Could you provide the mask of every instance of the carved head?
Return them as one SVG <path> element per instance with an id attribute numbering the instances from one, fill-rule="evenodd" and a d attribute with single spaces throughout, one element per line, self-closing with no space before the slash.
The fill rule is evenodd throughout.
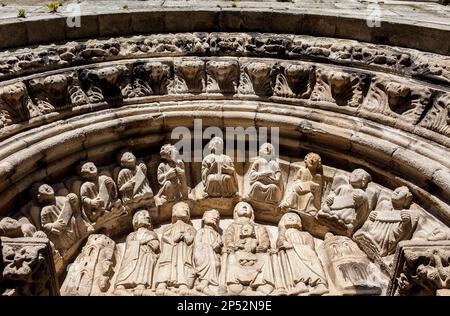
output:
<path id="1" fill-rule="evenodd" d="M 121 155 L 120 160 L 121 167 L 130 169 L 134 169 L 136 166 L 136 158 L 132 152 L 128 151 L 124 151 Z"/>
<path id="2" fill-rule="evenodd" d="M 275 151 L 275 149 L 273 145 L 269 143 L 263 143 L 265 144 L 261 145 L 259 152 L 260 157 L 264 158 L 268 160 L 269 160 L 274 157 Z"/>
<path id="3" fill-rule="evenodd" d="M 300 217 L 297 213 L 293 213 L 292 212 L 284 214 L 280 220 L 279 225 L 280 228 L 294 228 L 300 230 L 302 229 L 302 222 Z"/>
<path id="4" fill-rule="evenodd" d="M 204 62 L 199 60 L 194 60 L 190 61 L 184 61 L 182 62 L 177 66 L 187 78 L 194 78 L 197 74 L 204 66 Z"/>
<path id="5" fill-rule="evenodd" d="M 174 146 L 170 144 L 166 144 L 162 146 L 160 151 L 160 155 L 162 159 L 170 161 L 175 161 L 178 155 L 178 151 L 175 146 Z"/>
<path id="6" fill-rule="evenodd" d="M 6 86 L 0 88 L 0 97 L 11 102 L 19 102 L 23 97 L 27 95 L 27 90 L 25 84 L 21 82 L 17 83 Z"/>
<path id="7" fill-rule="evenodd" d="M 254 238 L 256 237 L 255 233 L 254 226 L 250 224 L 243 224 L 240 230 L 240 237 L 243 238 Z"/>
<path id="8" fill-rule="evenodd" d="M 208 145 L 208 149 L 209 149 L 211 153 L 220 154 L 222 154 L 223 153 L 224 143 L 222 138 L 215 136 L 217 137 L 212 138 Z"/>
<path id="9" fill-rule="evenodd" d="M 40 253 L 38 247 L 34 246 L 24 246 L 19 249 L 15 249 L 9 245 L 5 245 L 3 249 L 3 257 L 6 264 L 5 268 L 3 272 L 3 277 L 5 280 L 22 281 L 29 283 L 33 282 L 33 273 L 38 269 L 40 264 L 44 261 L 44 257 Z"/>
<path id="10" fill-rule="evenodd" d="M 98 172 L 97 168 L 93 162 L 86 162 L 81 166 L 81 170 L 80 173 L 83 180 L 94 180 L 97 178 Z"/>
<path id="11" fill-rule="evenodd" d="M 398 103 L 400 99 L 405 98 L 409 95 L 411 90 L 410 89 L 407 85 L 398 83 L 396 82 L 389 82 L 386 87 L 386 92 L 388 95 L 390 103 L 394 104 Z"/>
<path id="12" fill-rule="evenodd" d="M 342 72 L 331 72 L 330 76 L 329 77 L 329 81 L 330 85 L 335 93 L 341 93 L 345 91 L 348 87 L 351 81 L 350 75 Z"/>
<path id="13" fill-rule="evenodd" d="M 53 75 L 55 76 L 50 76 L 45 78 L 43 83 L 45 87 L 54 93 L 57 92 L 61 93 L 66 89 L 67 85 L 67 77 L 64 75 Z"/>
<path id="14" fill-rule="evenodd" d="M 46 184 L 41 184 L 43 185 L 39 186 L 37 194 L 37 198 L 40 203 L 44 203 L 51 202 L 55 199 L 55 193 L 53 189 L 50 185 Z"/>
<path id="15" fill-rule="evenodd" d="M 134 214 L 132 222 L 134 230 L 136 230 L 142 227 L 146 228 L 150 230 L 152 229 L 152 226 L 151 217 L 148 211 L 143 209 L 139 210 Z"/>
<path id="16" fill-rule="evenodd" d="M 235 220 L 242 219 L 248 219 L 252 221 L 254 220 L 254 211 L 252 207 L 249 203 L 245 202 L 241 202 L 237 203 L 234 209 L 234 216 L 233 216 Z"/>
<path id="17" fill-rule="evenodd" d="M 234 63 L 225 61 L 212 61 L 208 63 L 208 68 L 213 70 L 216 76 L 217 80 L 222 81 L 228 78 L 231 73 L 233 72 L 235 65 Z"/>
<path id="18" fill-rule="evenodd" d="M 313 70 L 311 66 L 301 65 L 292 64 L 288 64 L 287 66 L 286 64 L 285 70 L 286 76 L 292 79 L 301 77 L 305 75 L 305 73 L 308 73 Z"/>
<path id="19" fill-rule="evenodd" d="M 169 73 L 169 66 L 160 62 L 152 62 L 150 63 L 146 63 L 144 67 L 150 75 L 150 78 L 154 81 L 155 81 Z"/>
<path id="20" fill-rule="evenodd" d="M 220 218 L 220 214 L 216 209 L 212 209 L 204 212 L 202 219 L 202 227 L 204 227 L 206 225 L 210 226 L 216 229 L 217 230 L 219 226 Z"/>
<path id="21" fill-rule="evenodd" d="M 318 154 L 314 153 L 308 153 L 304 158 L 305 167 L 309 169 L 314 171 L 322 169 L 321 158 Z"/>
<path id="22" fill-rule="evenodd" d="M 408 187 L 404 186 L 402 186 L 397 188 L 392 192 L 391 199 L 393 207 L 398 210 L 407 209 L 410 207 L 413 199 L 413 196 Z"/>
<path id="23" fill-rule="evenodd" d="M 190 219 L 190 210 L 189 205 L 185 202 L 177 202 L 172 208 L 172 223 L 174 223 L 180 220 L 186 223 L 189 223 Z"/>
<path id="24" fill-rule="evenodd" d="M 368 184 L 371 182 L 371 178 L 370 174 L 363 169 L 356 169 L 350 174 L 349 181 L 353 188 L 357 189 L 361 189 L 365 190 L 366 189 Z"/>

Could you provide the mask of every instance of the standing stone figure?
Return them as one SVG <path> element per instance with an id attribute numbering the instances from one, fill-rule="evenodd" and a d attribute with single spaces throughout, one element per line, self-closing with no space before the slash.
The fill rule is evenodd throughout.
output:
<path id="1" fill-rule="evenodd" d="M 83 219 L 79 210 L 79 204 L 78 197 L 73 193 L 68 194 L 66 197 L 62 196 L 55 196 L 55 192 L 49 184 L 44 184 L 38 187 L 37 198 L 42 207 L 40 214 L 41 224 L 43 230 L 62 256 L 66 250 L 82 239 L 95 229 Z"/>
<path id="2" fill-rule="evenodd" d="M 142 207 L 151 206 L 153 201 L 153 193 L 147 177 L 147 166 L 143 163 L 137 164 L 136 157 L 130 151 L 126 151 L 121 154 L 120 163 L 122 168 L 119 172 L 117 182 L 119 191 L 123 204 L 128 205 L 134 210 Z"/>
<path id="3" fill-rule="evenodd" d="M 259 156 L 253 163 L 250 169 L 249 175 L 250 181 L 250 189 L 248 195 L 251 199 L 274 204 L 278 204 L 282 197 L 283 193 L 283 186 L 281 170 L 278 162 L 274 154 L 275 149 L 271 143 L 265 143 L 260 147 Z"/>
<path id="4" fill-rule="evenodd" d="M 136 295 L 136 291 L 143 291 L 152 288 L 153 282 L 153 277 L 160 248 L 158 237 L 153 230 L 150 214 L 147 210 L 138 210 L 133 217 L 133 227 L 135 231 L 129 234 L 126 239 L 125 250 L 116 281 L 116 288 L 119 290 L 133 290 Z"/>
<path id="5" fill-rule="evenodd" d="M 157 174 L 157 179 L 161 187 L 156 196 L 157 204 L 161 205 L 167 202 L 174 202 L 187 199 L 189 190 L 186 181 L 185 169 L 184 162 L 179 157 L 179 153 L 175 146 L 168 144 L 161 147 L 160 153 L 162 161 L 158 167 Z"/>
<path id="6" fill-rule="evenodd" d="M 321 157 L 315 153 L 310 153 L 305 156 L 304 161 L 305 166 L 300 168 L 297 173 L 292 188 L 285 199 L 279 206 L 285 209 L 289 208 L 294 211 L 296 211 L 308 213 L 314 216 L 320 208 L 323 188 L 323 170 L 321 162 Z"/>
<path id="7" fill-rule="evenodd" d="M 105 214 L 105 212 L 115 212 L 122 207 L 121 201 L 118 197 L 117 187 L 112 178 L 105 175 L 98 176 L 97 168 L 93 162 L 85 162 L 81 168 L 81 177 L 85 182 L 81 185 L 80 192 L 83 213 L 91 223 L 96 222 L 98 218 Z"/>
<path id="8" fill-rule="evenodd" d="M 203 159 L 201 171 L 202 179 L 204 186 L 204 190 L 207 197 L 231 197 L 235 195 L 238 189 L 236 173 L 232 159 L 232 158 L 222 153 L 224 148 L 223 140 L 219 137 L 214 137 L 210 142 L 208 146 L 211 153 Z"/>
<path id="9" fill-rule="evenodd" d="M 196 274 L 193 263 L 193 243 L 195 238 L 196 232 L 190 221 L 190 210 L 188 204 L 184 202 L 177 202 L 172 209 L 172 223 L 163 232 L 161 240 L 161 253 L 156 281 L 156 295 L 163 295 L 168 287 L 174 289 L 178 289 L 179 295 L 187 295 L 193 287 Z"/>
<path id="10" fill-rule="evenodd" d="M 419 216 L 409 209 L 411 205 L 413 196 L 407 187 L 403 186 L 396 189 L 392 193 L 390 201 L 382 201 L 376 210 L 371 212 L 368 219 L 362 227 L 354 234 L 353 239 L 359 244 L 363 244 L 374 250 L 379 255 L 383 257 L 394 254 L 398 243 L 403 240 L 407 240 L 411 238 L 417 226 Z"/>
<path id="11" fill-rule="evenodd" d="M 234 222 L 227 228 L 224 238 L 224 242 L 227 253 L 226 265 L 225 269 L 226 273 L 225 281 L 228 288 L 233 294 L 240 294 L 247 287 L 251 290 L 267 295 L 273 291 L 274 287 L 274 277 L 269 250 L 270 246 L 270 241 L 267 229 L 263 226 L 258 225 L 254 223 L 254 211 L 250 204 L 244 202 L 240 202 L 235 206 L 234 213 Z"/>
<path id="12" fill-rule="evenodd" d="M 220 256 L 223 244 L 219 229 L 220 214 L 217 210 L 213 209 L 203 213 L 202 224 L 202 228 L 197 231 L 194 246 L 194 262 L 199 281 L 196 289 L 207 295 L 214 295 L 214 294 L 208 285 L 219 286 Z"/>
<path id="13" fill-rule="evenodd" d="M 308 292 L 310 294 L 323 294 L 327 292 L 327 284 L 325 274 L 318 256 L 315 250 L 314 239 L 310 233 L 302 230 L 302 225 L 300 216 L 295 213 L 286 213 L 281 219 L 279 223 L 279 233 L 277 241 L 277 247 L 282 258 L 283 269 L 287 282 L 290 286 L 289 295 L 295 295 Z"/>

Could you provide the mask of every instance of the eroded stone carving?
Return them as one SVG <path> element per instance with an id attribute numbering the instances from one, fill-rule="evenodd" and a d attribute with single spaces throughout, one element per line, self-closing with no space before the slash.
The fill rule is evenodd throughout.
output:
<path id="1" fill-rule="evenodd" d="M 274 76 L 275 72 L 272 65 L 273 64 L 261 62 L 250 62 L 241 66 L 241 74 L 239 92 L 243 94 L 252 94 L 264 96 L 269 96 L 273 94 L 272 80 Z"/>
<path id="2" fill-rule="evenodd" d="M 150 62 L 134 65 L 132 73 L 132 77 L 131 81 L 122 91 L 125 97 L 129 98 L 149 96 L 150 95 L 159 95 L 166 94 L 169 83 L 170 69 L 170 65 L 160 62 Z"/>
<path id="3" fill-rule="evenodd" d="M 63 74 L 54 75 L 43 78 L 32 79 L 28 83 L 30 90 L 30 94 L 35 105 L 40 109 L 45 109 L 43 113 L 56 111 L 64 108 L 69 105 L 68 99 L 67 98 L 68 94 L 66 93 L 69 84 L 70 76 Z"/>
<path id="4" fill-rule="evenodd" d="M 17 220 L 10 217 L 5 217 L 0 220 L 0 236 L 12 238 L 25 237 L 48 238 L 44 232 L 40 231 L 30 222 L 28 218 L 22 217 Z"/>
<path id="5" fill-rule="evenodd" d="M 175 80 L 174 78 L 173 88 L 175 92 L 180 93 L 200 93 L 204 92 L 205 86 L 205 62 L 201 60 L 193 59 L 195 60 L 185 60 L 178 62 L 174 64 Z"/>
<path id="6" fill-rule="evenodd" d="M 437 132 L 450 137 L 450 93 L 445 94 L 437 98 L 432 107 L 422 120 L 419 125 Z"/>
<path id="7" fill-rule="evenodd" d="M 278 96 L 285 97 L 294 98 L 309 99 L 314 88 L 316 79 L 314 66 L 307 64 L 282 64 L 276 79 L 274 90 L 274 94 Z"/>
<path id="8" fill-rule="evenodd" d="M 209 61 L 206 63 L 207 81 L 207 91 L 213 93 L 233 94 L 237 92 L 237 90 L 239 83 L 239 67 L 237 61 Z"/>
<path id="9" fill-rule="evenodd" d="M 27 89 L 25 85 L 21 82 L 1 87 L 0 88 L 0 128 L 11 125 L 17 122 L 39 115 L 40 112 L 37 110 L 28 95 Z"/>

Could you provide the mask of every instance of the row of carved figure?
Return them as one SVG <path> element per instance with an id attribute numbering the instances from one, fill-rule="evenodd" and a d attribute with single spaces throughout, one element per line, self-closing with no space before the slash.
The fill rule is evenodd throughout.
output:
<path id="1" fill-rule="evenodd" d="M 128 98 L 132 98 L 166 94 L 185 94 L 218 93 L 228 95 L 254 95 L 267 97 L 276 96 L 285 98 L 327 102 L 340 106 L 361 107 L 369 114 L 376 113 L 397 118 L 401 117 L 406 122 L 419 125 L 446 135 L 450 132 L 447 121 L 450 98 L 448 93 L 381 75 L 374 76 L 360 72 L 339 70 L 307 63 L 264 61 L 265 62 L 220 59 L 208 61 L 197 58 L 143 62 L 83 70 L 37 78 L 0 87 L 0 128 L 50 113 L 66 111 L 78 106 L 102 102 L 119 103 Z"/>
<path id="2" fill-rule="evenodd" d="M 146 164 L 138 161 L 130 151 L 123 151 L 120 155 L 120 165 L 112 176 L 100 174 L 93 162 L 85 162 L 81 164 L 79 185 L 72 188 L 73 192 L 63 196 L 57 196 L 53 188 L 47 184 L 40 184 L 36 193 L 38 220 L 38 225 L 53 243 L 56 250 L 61 254 L 88 235 L 102 228 L 118 219 L 132 216 L 133 212 L 139 209 L 146 209 L 157 214 L 164 208 L 170 208 L 172 204 L 181 201 L 189 201 L 204 202 L 204 209 L 218 207 L 225 201 L 230 208 L 240 200 L 248 201 L 259 213 L 270 209 L 272 218 L 277 218 L 281 213 L 294 212 L 313 220 L 313 226 L 320 226 L 335 234 L 353 237 L 372 258 L 389 256 L 393 254 L 399 241 L 410 239 L 416 228 L 419 217 L 416 211 L 410 209 L 413 197 L 407 187 L 400 187 L 393 191 L 390 197 L 380 195 L 380 189 L 371 182 L 371 177 L 364 169 L 356 169 L 349 175 L 338 175 L 334 177 L 330 192 L 323 197 L 325 181 L 320 156 L 314 153 L 307 154 L 304 159 L 304 166 L 300 167 L 290 185 L 288 191 L 284 189 L 284 180 L 279 161 L 274 154 L 274 147 L 268 143 L 262 145 L 258 156 L 251 165 L 247 173 L 249 184 L 246 191 L 240 196 L 238 176 L 232 158 L 223 153 L 223 139 L 216 137 L 209 142 L 210 154 L 204 157 L 201 167 L 201 182 L 192 190 L 187 183 L 185 166 L 174 145 L 165 145 L 160 149 L 161 161 L 157 169 L 158 193 L 154 195 L 149 181 Z M 7 226 L 0 225 L 5 234 L 15 238 L 21 234 L 8 232 Z M 214 204 L 214 200 L 220 200 L 219 205 Z M 34 232 L 22 235 L 32 236 Z"/>
<path id="3" fill-rule="evenodd" d="M 166 55 L 172 56 L 189 55 L 221 56 L 226 55 L 236 56 L 281 57 L 291 57 L 302 60 L 318 59 L 333 63 L 361 66 L 374 65 L 379 69 L 386 69 L 403 74 L 411 74 L 416 77 L 450 83 L 450 60 L 442 55 L 432 54 L 410 49 L 400 49 L 396 47 L 381 46 L 353 41 L 331 38 L 317 38 L 306 36 L 296 36 L 279 34 L 241 33 L 180 33 L 178 34 L 156 34 L 141 36 L 124 37 L 116 39 L 96 39 L 83 42 L 71 42 L 56 46 L 41 45 L 36 49 L 13 51 L 8 51 L 4 54 L 0 54 L 0 73 L 9 76 L 45 70 L 46 67 L 56 68 L 122 58 L 138 58 Z"/>
<path id="4" fill-rule="evenodd" d="M 234 209 L 233 221 L 226 229 L 222 237 L 220 225 L 220 213 L 216 210 L 208 210 L 203 215 L 200 229 L 196 231 L 190 220 L 190 209 L 186 202 L 177 202 L 172 209 L 172 221 L 163 231 L 160 240 L 153 229 L 149 212 L 145 210 L 139 210 L 134 214 L 133 223 L 134 231 L 127 236 L 121 257 L 116 255 L 114 241 L 103 235 L 91 235 L 81 253 L 70 267 L 61 289 L 62 295 L 100 295 L 108 293 L 118 295 L 199 295 L 222 295 L 226 294 L 239 295 L 271 294 L 276 295 L 321 295 L 329 292 L 327 277 L 316 250 L 314 238 L 307 232 L 302 230 L 302 223 L 299 215 L 295 213 L 287 213 L 280 219 L 276 248 L 272 248 L 267 227 L 254 223 L 254 210 L 248 202 L 239 202 Z M 326 237 L 322 248 L 326 262 L 335 264 L 329 264 L 328 268 L 334 269 L 335 279 L 342 288 L 358 286 L 376 294 L 380 293 L 379 275 L 356 244 L 347 237 L 335 236 L 330 233 Z"/>

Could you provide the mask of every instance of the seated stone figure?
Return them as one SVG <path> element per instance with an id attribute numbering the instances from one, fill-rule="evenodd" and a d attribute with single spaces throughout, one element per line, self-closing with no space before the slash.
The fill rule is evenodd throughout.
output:
<path id="1" fill-rule="evenodd" d="M 121 155 L 120 159 L 121 169 L 118 174 L 117 183 L 121 199 L 123 204 L 127 205 L 134 210 L 140 208 L 151 207 L 153 203 L 153 193 L 147 177 L 147 166 L 143 163 L 137 164 L 136 157 L 129 151 L 124 151 Z"/>
<path id="2" fill-rule="evenodd" d="M 274 154 L 274 148 L 272 144 L 266 143 L 260 147 L 259 156 L 253 163 L 250 169 L 249 175 L 250 181 L 250 189 L 248 193 L 249 198 L 253 199 L 253 200 L 276 204 L 281 200 L 283 193 L 283 186 L 281 170 L 278 162 Z"/>
<path id="3" fill-rule="evenodd" d="M 351 173 L 349 177 L 344 176 L 336 179 L 334 184 L 337 184 L 332 192 L 327 197 L 321 209 L 317 214 L 317 218 L 329 227 L 332 232 L 348 236 L 352 236 L 353 232 L 361 226 L 367 218 L 371 209 L 370 197 L 367 191 L 368 185 L 371 181 L 371 176 L 364 169 L 356 169 Z"/>
<path id="4" fill-rule="evenodd" d="M 224 154 L 223 153 L 223 140 L 219 137 L 214 137 L 210 142 L 208 146 L 211 153 L 204 158 L 202 164 L 201 171 L 203 186 L 204 184 L 205 197 L 231 197 L 235 195 L 238 189 L 236 173 L 232 158 Z"/>
<path id="5" fill-rule="evenodd" d="M 190 212 L 189 205 L 184 202 L 177 202 L 172 209 L 172 222 L 163 232 L 161 240 L 161 254 L 158 267 L 158 272 L 156 278 L 156 295 L 162 295 L 173 292 L 182 295 L 186 295 L 190 293 L 194 285 L 196 273 L 193 262 L 193 245 L 196 234 L 196 230 L 192 225 L 190 221 Z"/>
<path id="6" fill-rule="evenodd" d="M 126 239 L 125 250 L 118 274 L 116 280 L 116 288 L 118 293 L 130 291 L 135 295 L 150 294 L 153 283 L 154 272 L 160 249 L 160 244 L 157 236 L 153 229 L 149 212 L 146 210 L 138 210 L 133 217 L 133 227 L 135 231 L 129 234 Z"/>
<path id="7" fill-rule="evenodd" d="M 274 273 L 270 253 L 270 243 L 269 234 L 266 228 L 254 223 L 254 211 L 250 204 L 246 202 L 239 202 L 235 207 L 233 216 L 234 220 L 227 229 L 225 233 L 224 240 L 225 247 L 227 254 L 224 260 L 226 264 L 225 271 L 225 283 L 231 293 L 235 295 L 242 293 L 248 292 L 252 294 L 258 293 L 268 295 L 274 290 Z"/>
<path id="8" fill-rule="evenodd" d="M 315 216 L 320 208 L 323 186 L 323 171 L 321 162 L 321 158 L 318 154 L 310 153 L 304 157 L 304 166 L 299 169 L 292 185 L 292 189 L 288 192 L 284 201 L 280 205 L 281 208 L 285 210 L 304 212 Z"/>
<path id="9" fill-rule="evenodd" d="M 42 231 L 38 231 L 34 225 L 25 217 L 22 217 L 17 220 L 10 217 L 5 217 L 0 220 L 0 237 L 16 238 L 23 237 L 47 238 L 46 234 Z"/>
<path id="10" fill-rule="evenodd" d="M 295 213 L 286 213 L 281 219 L 279 223 L 279 230 L 277 242 L 277 247 L 279 251 L 279 255 L 282 257 L 283 269 L 289 288 L 288 295 L 296 295 L 306 293 L 319 295 L 327 292 L 327 283 L 324 270 L 315 249 L 315 245 L 314 240 L 311 234 L 302 230 L 302 224 L 300 216 Z"/>
<path id="11" fill-rule="evenodd" d="M 389 200 L 384 201 L 379 204 L 375 210 L 371 212 L 368 219 L 361 228 L 354 234 L 353 239 L 365 250 L 369 250 L 368 256 L 372 258 L 374 254 L 384 257 L 394 254 L 398 243 L 403 240 L 407 240 L 411 238 L 416 229 L 418 222 L 418 214 L 410 209 L 413 197 L 411 193 L 407 187 L 403 186 L 393 191 Z"/>
<path id="12" fill-rule="evenodd" d="M 121 202 L 118 197 L 118 193 L 116 185 L 111 177 L 104 175 L 99 176 L 98 173 L 97 168 L 93 162 L 86 162 L 81 167 L 81 177 L 84 182 L 81 186 L 80 191 L 80 195 L 83 213 L 90 222 L 94 223 L 102 216 L 106 213 L 115 213 L 120 211 L 123 207 Z"/>
<path id="13" fill-rule="evenodd" d="M 160 153 L 162 161 L 158 166 L 157 175 L 157 181 L 162 186 L 155 197 L 157 205 L 161 205 L 167 202 L 176 202 L 182 200 L 187 199 L 189 190 L 186 181 L 185 169 L 184 162 L 179 157 L 179 153 L 175 146 L 168 144 L 161 147 Z"/>
<path id="14" fill-rule="evenodd" d="M 43 230 L 61 255 L 68 249 L 76 243 L 80 241 L 95 229 L 81 217 L 79 201 L 75 193 L 71 193 L 66 196 L 55 196 L 55 192 L 49 184 L 44 184 L 38 187 L 37 199 L 42 207 L 40 214 L 41 224 Z"/>
<path id="15" fill-rule="evenodd" d="M 214 209 L 206 211 L 204 212 L 202 220 L 202 227 L 197 232 L 194 244 L 194 262 L 198 277 L 199 283 L 196 288 L 199 291 L 207 295 L 215 295 L 209 285 L 219 287 L 219 275 L 221 266 L 220 257 L 223 245 L 221 236 L 219 230 L 220 215 L 218 211 Z"/>

